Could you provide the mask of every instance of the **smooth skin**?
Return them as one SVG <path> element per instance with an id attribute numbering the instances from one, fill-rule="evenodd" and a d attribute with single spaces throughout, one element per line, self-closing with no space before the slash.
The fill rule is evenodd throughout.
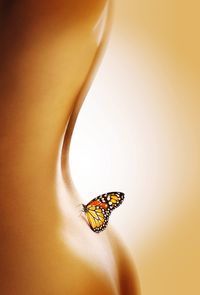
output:
<path id="1" fill-rule="evenodd" d="M 102 45 L 97 43 L 94 28 L 107 2 L 102 0 L 68 1 L 54 0 L 34 1 L 29 0 L 13 1 L 0 1 L 0 32 L 1 36 L 0 53 L 0 147 L 0 294 L 9 295 L 60 295 L 70 294 L 74 295 L 85 294 L 106 295 L 119 294 L 130 295 L 139 294 L 136 275 L 132 263 L 123 246 L 111 230 L 107 230 L 99 235 L 92 232 L 83 218 L 79 217 L 77 206 L 81 201 L 71 181 L 68 163 L 68 153 L 70 141 L 77 115 L 99 58 Z"/>

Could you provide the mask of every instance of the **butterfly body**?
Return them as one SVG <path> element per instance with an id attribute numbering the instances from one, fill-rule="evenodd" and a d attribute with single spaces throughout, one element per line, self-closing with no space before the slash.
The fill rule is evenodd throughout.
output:
<path id="1" fill-rule="evenodd" d="M 94 232 L 98 233 L 104 230 L 106 227 L 108 223 L 109 217 L 112 211 L 113 210 L 119 206 L 120 206 L 124 199 L 124 194 L 120 192 L 112 192 L 104 194 L 103 194 L 91 200 L 87 205 L 83 205 L 83 210 L 85 213 L 88 222 L 90 227 Z"/>

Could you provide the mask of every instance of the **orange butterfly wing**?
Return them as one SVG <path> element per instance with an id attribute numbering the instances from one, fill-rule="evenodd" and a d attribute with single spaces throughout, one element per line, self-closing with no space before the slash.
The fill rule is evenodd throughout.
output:
<path id="1" fill-rule="evenodd" d="M 85 212 L 87 220 L 91 229 L 95 232 L 99 232 L 104 230 L 106 227 L 108 223 L 109 217 L 111 213 L 111 211 L 118 207 L 122 202 L 124 199 L 124 194 L 120 192 L 110 192 L 112 193 L 103 194 L 92 200 L 86 205 L 83 205 L 83 211 Z"/>

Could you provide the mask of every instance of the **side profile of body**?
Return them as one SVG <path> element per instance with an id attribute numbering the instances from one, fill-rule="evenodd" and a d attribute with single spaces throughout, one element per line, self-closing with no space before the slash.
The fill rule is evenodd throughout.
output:
<path id="1" fill-rule="evenodd" d="M 132 263 L 123 246 L 110 227 L 98 234 L 92 231 L 84 218 L 80 217 L 77 205 L 81 203 L 81 199 L 73 185 L 68 164 L 69 146 L 76 119 L 99 58 L 103 43 L 100 18 L 108 18 L 109 2 L 102 0 L 46 0 L 42 1 L 24 0 L 0 0 L 0 33 L 1 37 L 0 52 L 0 295 L 82 295 L 86 294 L 105 295 L 119 294 L 128 295 L 139 294 L 137 279 Z"/>

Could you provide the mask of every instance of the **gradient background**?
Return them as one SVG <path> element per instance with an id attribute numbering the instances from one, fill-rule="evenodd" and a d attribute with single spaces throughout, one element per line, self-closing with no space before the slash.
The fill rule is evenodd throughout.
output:
<path id="1" fill-rule="evenodd" d="M 200 294 L 200 185 L 199 181 L 200 171 L 200 139 L 199 135 L 200 121 L 200 28 L 199 7 L 196 1 L 116 0 L 115 5 L 115 12 L 112 32 L 109 44 L 101 66 L 80 113 L 72 141 L 70 160 L 73 179 L 85 202 L 102 193 L 114 190 L 125 191 L 126 199 L 123 205 L 112 216 L 111 223 L 127 245 L 134 258 L 141 284 L 143 295 L 173 295 Z"/>

